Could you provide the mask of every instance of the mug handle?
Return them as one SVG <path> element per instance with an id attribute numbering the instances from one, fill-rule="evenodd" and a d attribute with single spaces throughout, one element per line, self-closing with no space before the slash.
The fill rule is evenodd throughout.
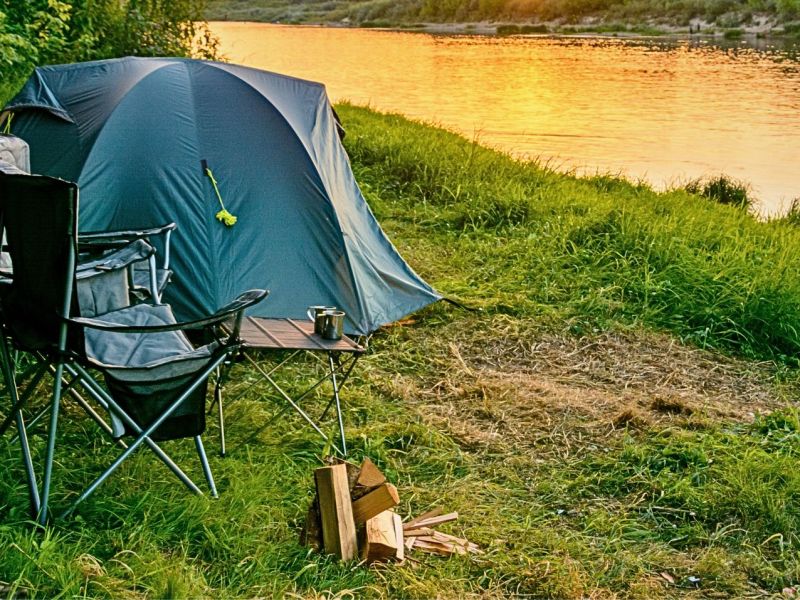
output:
<path id="1" fill-rule="evenodd" d="M 307 311 L 307 315 L 310 321 L 315 322 L 315 315 L 312 308 L 308 308 Z"/>

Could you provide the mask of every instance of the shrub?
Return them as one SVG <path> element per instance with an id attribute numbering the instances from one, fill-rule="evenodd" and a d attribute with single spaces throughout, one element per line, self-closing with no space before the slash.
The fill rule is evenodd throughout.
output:
<path id="1" fill-rule="evenodd" d="M 730 205 L 745 209 L 749 208 L 753 202 L 749 195 L 750 190 L 750 186 L 746 183 L 724 175 L 721 175 L 709 178 L 701 178 L 691 181 L 683 187 L 689 193 L 701 196 L 715 201 L 721 204 Z"/>
<path id="2" fill-rule="evenodd" d="M 190 0 L 173 0 L 169 2 L 158 0 L 26 0 L 0 0 L 0 93 L 0 101 L 5 101 L 17 88 L 35 65 L 99 59 L 128 55 L 163 56 L 196 56 L 202 58 L 215 58 L 217 51 L 217 41 L 202 20 L 205 2 Z"/>

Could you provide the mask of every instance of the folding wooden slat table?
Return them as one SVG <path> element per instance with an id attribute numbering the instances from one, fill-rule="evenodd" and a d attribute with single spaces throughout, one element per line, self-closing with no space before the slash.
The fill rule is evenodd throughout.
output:
<path id="1" fill-rule="evenodd" d="M 330 381 L 333 391 L 331 399 L 319 419 L 324 419 L 332 404 L 335 405 L 340 437 L 341 448 L 331 442 L 332 447 L 344 457 L 347 452 L 340 396 L 341 389 L 347 380 L 360 357 L 367 349 L 345 335 L 340 340 L 328 340 L 315 333 L 313 322 L 304 320 L 247 317 L 242 321 L 240 335 L 242 340 L 244 357 L 264 378 L 272 387 L 327 443 L 329 438 L 314 419 L 299 405 L 301 401 L 326 381 Z M 273 374 L 300 354 L 306 352 L 327 354 L 327 369 L 325 375 L 294 399 L 274 380 Z M 289 351 L 289 355 L 268 370 L 259 365 L 253 355 L 276 351 Z M 225 442 L 221 392 L 218 385 L 215 391 L 215 400 L 218 404 L 222 445 L 221 452 L 225 455 Z M 264 429 L 265 425 L 251 435 L 251 440 Z"/>

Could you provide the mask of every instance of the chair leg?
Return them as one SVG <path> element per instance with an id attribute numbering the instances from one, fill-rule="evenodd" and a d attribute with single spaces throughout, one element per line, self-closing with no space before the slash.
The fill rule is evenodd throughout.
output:
<path id="1" fill-rule="evenodd" d="M 40 497 L 28 441 L 26 427 L 22 413 L 18 410 L 17 417 L 17 427 L 21 450 L 23 457 L 23 462 L 26 473 L 31 511 L 32 518 L 39 514 L 41 507 L 41 501 Z"/>
<path id="2" fill-rule="evenodd" d="M 200 459 L 204 474 L 208 483 L 212 497 L 217 498 L 219 497 L 210 466 L 207 457 L 202 441 L 201 436 L 195 436 L 195 445 Z"/>
<path id="3" fill-rule="evenodd" d="M 86 371 L 76 365 L 73 372 L 77 373 L 81 380 L 87 393 L 106 410 L 114 410 L 126 424 L 138 434 L 142 433 L 142 429 L 123 411 L 115 403 L 112 408 L 113 400 L 104 396 L 104 391 L 91 377 Z M 194 483 L 166 453 L 152 440 L 146 436 L 144 442 L 154 453 L 178 478 L 188 489 L 194 493 L 199 494 L 203 493 Z M 123 448 L 127 447 L 124 443 Z"/>
<path id="4" fill-rule="evenodd" d="M 225 425 L 224 420 L 224 415 L 222 391 L 221 381 L 218 375 L 218 378 L 214 390 L 215 403 L 217 404 L 218 414 L 218 419 L 220 438 L 220 456 L 225 458 L 226 452 Z"/>
<path id="5" fill-rule="evenodd" d="M 150 437 L 157 428 L 178 408 L 180 404 L 208 378 L 226 357 L 222 357 L 197 375 L 197 379 L 176 399 L 169 406 L 166 410 L 145 429 L 139 433 L 135 440 L 118 457 L 110 466 L 89 485 L 60 517 L 65 518 L 71 514 L 81 502 L 87 498 L 134 452 L 143 444 L 151 442 Z M 124 416 L 124 412 L 116 405 L 114 410 L 119 410 Z M 196 493 L 201 493 L 198 489 Z"/>
<path id="6" fill-rule="evenodd" d="M 50 423 L 48 432 L 47 453 L 46 452 L 43 486 L 41 497 L 41 504 L 38 521 L 43 526 L 46 522 L 47 518 L 50 488 L 51 484 L 58 416 L 60 406 L 62 382 L 62 378 L 64 367 L 63 362 L 59 362 L 56 367 Z"/>
<path id="7" fill-rule="evenodd" d="M 30 508 L 32 518 L 38 515 L 41 505 L 40 497 L 28 441 L 26 426 L 21 410 L 21 405 L 26 398 L 21 403 L 16 384 L 14 369 L 7 343 L 4 335 L 0 334 L 0 360 L 2 360 L 2 373 L 13 407 L 13 415 L 16 422 L 18 435 L 20 442 L 23 465 L 25 472 L 29 495 Z"/>
<path id="8" fill-rule="evenodd" d="M 37 390 L 39 384 L 46 373 L 46 368 L 41 368 L 35 376 L 30 380 L 21 396 L 19 395 L 19 389 L 15 384 L 14 390 L 17 395 L 16 408 L 22 409 L 27 403 Z M 48 407 L 46 405 L 43 410 L 36 415 L 33 420 L 28 423 L 28 428 L 32 428 L 43 416 L 47 411 Z M 0 435 L 4 434 L 6 429 L 16 411 L 11 413 L 4 423 L 0 427 Z M 13 444 L 17 441 L 18 437 L 14 436 L 9 443 Z"/>

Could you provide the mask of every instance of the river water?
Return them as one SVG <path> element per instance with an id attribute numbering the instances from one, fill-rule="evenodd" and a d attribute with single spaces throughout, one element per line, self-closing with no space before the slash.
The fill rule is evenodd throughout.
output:
<path id="1" fill-rule="evenodd" d="M 749 183 L 764 215 L 779 213 L 800 195 L 800 63 L 789 50 L 767 47 L 755 49 L 741 42 L 725 49 L 708 43 L 606 38 L 496 37 L 463 35 L 439 35 L 358 29 L 283 26 L 267 24 L 214 22 L 210 27 L 220 37 L 222 53 L 231 61 L 325 83 L 332 101 L 346 100 L 438 124 L 522 158 L 536 159 L 557 169 L 582 174 L 610 173 L 648 182 L 660 190 L 690 179 L 723 173 Z"/>

